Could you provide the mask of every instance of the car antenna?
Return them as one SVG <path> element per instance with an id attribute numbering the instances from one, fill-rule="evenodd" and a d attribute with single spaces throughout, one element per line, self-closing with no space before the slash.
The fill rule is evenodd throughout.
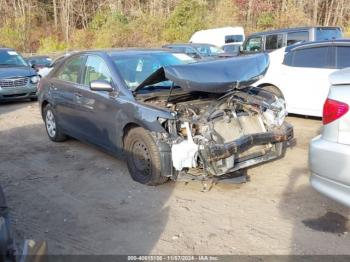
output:
<path id="1" fill-rule="evenodd" d="M 170 97 L 172 93 L 173 89 L 175 85 L 173 81 L 172 84 L 170 88 L 169 94 L 167 98 L 166 104 L 170 103 L 169 102 Z"/>

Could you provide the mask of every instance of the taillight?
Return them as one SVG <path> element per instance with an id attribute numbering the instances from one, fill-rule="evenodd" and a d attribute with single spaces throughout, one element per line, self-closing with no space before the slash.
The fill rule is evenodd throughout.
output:
<path id="1" fill-rule="evenodd" d="M 345 103 L 327 98 L 323 108 L 323 124 L 325 125 L 330 123 L 338 119 L 344 115 L 349 111 L 349 106 Z"/>

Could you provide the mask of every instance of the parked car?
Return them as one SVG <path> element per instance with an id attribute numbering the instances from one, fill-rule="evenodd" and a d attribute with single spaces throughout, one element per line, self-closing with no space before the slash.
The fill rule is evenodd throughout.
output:
<path id="1" fill-rule="evenodd" d="M 245 40 L 245 36 L 243 27 L 222 27 L 220 28 L 216 28 L 204 30 L 201 30 L 194 33 L 191 37 L 189 42 L 192 43 L 204 43 L 213 45 L 221 47 L 222 46 L 226 44 L 233 43 L 239 44 L 239 45 L 243 44 L 244 40 Z"/>
<path id="2" fill-rule="evenodd" d="M 42 68 L 47 67 L 52 63 L 52 59 L 48 56 L 33 56 L 26 58 L 27 63 L 34 69 L 37 71 Z"/>
<path id="3" fill-rule="evenodd" d="M 330 40 L 342 38 L 343 36 L 341 29 L 338 27 L 302 27 L 282 29 L 263 32 L 259 32 L 252 34 L 248 36 L 243 44 L 242 48 L 241 53 L 245 54 L 261 52 L 267 51 L 270 52 L 277 49 L 287 46 L 292 45 L 296 43 L 308 41 L 313 41 Z"/>
<path id="4" fill-rule="evenodd" d="M 222 46 L 222 48 L 224 52 L 232 55 L 233 56 L 238 56 L 240 54 L 240 50 L 241 44 L 226 44 Z"/>
<path id="5" fill-rule="evenodd" d="M 184 53 L 193 58 L 197 60 L 208 59 L 218 58 L 219 56 L 224 54 L 224 51 L 220 48 L 216 46 L 209 44 L 201 44 L 195 43 L 197 44 L 181 43 L 176 43 L 178 44 L 174 44 L 164 45 L 163 48 L 171 49 L 173 51 L 179 53 Z"/>
<path id="6" fill-rule="evenodd" d="M 323 109 L 323 125 L 322 134 L 311 141 L 309 153 L 309 159 L 311 174 L 311 186 L 321 193 L 349 207 L 350 207 L 350 114 L 349 110 L 350 102 L 350 67 L 333 73 L 330 76 L 331 87 Z"/>
<path id="7" fill-rule="evenodd" d="M 217 60 L 209 62 L 186 64 L 171 53 L 161 50 L 111 50 L 109 51 L 90 51 L 77 53 L 68 57 L 45 78 L 39 82 L 39 102 L 47 133 L 51 141 L 62 142 L 69 136 L 97 145 L 118 156 L 125 158 L 132 178 L 141 183 L 149 185 L 157 185 L 165 182 L 170 178 L 174 180 L 185 178 L 203 180 L 222 177 L 232 172 L 282 157 L 287 143 L 293 136 L 293 127 L 285 122 L 285 109 L 283 100 L 278 99 L 270 93 L 249 85 L 265 72 L 268 65 L 268 56 L 264 54 L 246 57 Z"/>
<path id="8" fill-rule="evenodd" d="M 51 72 L 53 68 L 59 64 L 64 58 L 72 54 L 73 53 L 67 53 L 57 58 L 46 67 L 40 68 L 38 71 L 38 75 L 42 78 L 46 76 Z"/>
<path id="9" fill-rule="evenodd" d="M 37 89 L 37 85 L 39 78 L 35 70 L 30 67 L 26 62 L 22 56 L 18 54 L 15 50 L 7 48 L 0 48 L 0 101 L 6 100 L 23 99 L 28 99 L 35 100 L 37 96 L 36 93 Z"/>
<path id="10" fill-rule="evenodd" d="M 264 78 L 253 84 L 254 85 L 271 91 L 280 97 L 284 98 L 286 102 L 288 112 L 297 114 L 320 117 L 322 116 L 322 111 L 323 103 L 327 96 L 329 88 L 328 81 L 329 74 L 333 72 L 346 67 L 350 67 L 350 40 L 338 39 L 339 40 L 309 42 L 298 44 L 270 53 L 271 59 L 271 64 Z"/>

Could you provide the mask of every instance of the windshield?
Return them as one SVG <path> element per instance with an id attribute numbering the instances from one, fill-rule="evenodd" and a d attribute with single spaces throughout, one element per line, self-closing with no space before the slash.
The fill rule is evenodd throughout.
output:
<path id="1" fill-rule="evenodd" d="M 202 56 L 206 57 L 213 56 L 217 56 L 225 52 L 220 48 L 215 46 L 206 45 L 202 45 L 204 46 L 194 46 L 194 47 Z"/>
<path id="2" fill-rule="evenodd" d="M 41 57 L 43 58 L 39 58 L 29 59 L 29 63 L 32 65 L 39 65 L 48 66 L 52 63 L 52 59 L 47 57 Z"/>
<path id="3" fill-rule="evenodd" d="M 12 50 L 8 50 L 4 51 L 0 51 L 0 66 L 27 66 L 27 64 L 23 58 L 16 52 Z"/>
<path id="4" fill-rule="evenodd" d="M 316 40 L 330 40 L 335 39 L 342 38 L 342 33 L 340 29 L 338 28 L 317 28 L 316 31 Z"/>
<path id="5" fill-rule="evenodd" d="M 151 54 L 145 54 L 123 55 L 116 56 L 112 58 L 116 66 L 118 71 L 126 84 L 130 90 L 134 90 L 152 74 L 160 68 L 172 65 L 184 64 L 185 62 L 179 59 L 172 54 L 168 53 L 155 53 Z M 152 86 L 157 86 L 166 87 L 170 88 L 172 83 L 171 81 L 165 81 Z"/>

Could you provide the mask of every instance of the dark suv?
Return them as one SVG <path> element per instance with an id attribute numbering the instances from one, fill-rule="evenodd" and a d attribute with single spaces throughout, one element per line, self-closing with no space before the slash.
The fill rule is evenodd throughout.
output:
<path id="1" fill-rule="evenodd" d="M 37 96 L 36 92 L 37 90 L 37 84 L 40 79 L 34 69 L 29 66 L 22 56 L 12 49 L 6 48 L 0 48 L 0 101 L 5 100 L 24 99 L 28 99 L 35 100 Z"/>
<path id="2" fill-rule="evenodd" d="M 335 39 L 342 38 L 343 35 L 341 29 L 338 27 L 299 27 L 297 28 L 292 28 L 275 30 L 263 32 L 259 32 L 252 34 L 248 36 L 243 44 L 241 52 L 243 53 L 254 53 L 267 51 L 271 51 L 300 42 L 311 41 L 330 40 Z"/>

